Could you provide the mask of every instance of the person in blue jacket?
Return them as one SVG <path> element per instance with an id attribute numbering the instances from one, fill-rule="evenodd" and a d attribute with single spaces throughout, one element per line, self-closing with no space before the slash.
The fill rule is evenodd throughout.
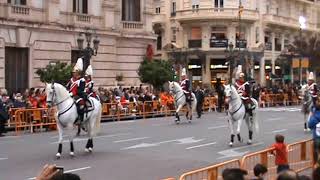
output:
<path id="1" fill-rule="evenodd" d="M 315 104 L 312 110 L 312 114 L 308 122 L 308 127 L 312 130 L 313 134 L 314 148 L 314 163 L 318 163 L 319 166 L 320 164 L 319 154 L 320 152 L 320 98 L 318 97 L 315 102 Z"/>

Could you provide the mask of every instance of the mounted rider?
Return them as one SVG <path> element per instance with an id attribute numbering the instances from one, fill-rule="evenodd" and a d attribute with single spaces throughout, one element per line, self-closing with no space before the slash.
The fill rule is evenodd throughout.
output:
<path id="1" fill-rule="evenodd" d="M 77 61 L 77 62 L 73 69 L 72 74 L 73 77 L 70 80 L 68 84 L 70 86 L 69 91 L 71 97 L 73 97 L 76 103 L 78 115 L 78 120 L 74 123 L 78 125 L 79 125 L 82 123 L 84 116 L 85 106 L 87 98 L 87 94 L 85 92 L 85 88 L 86 84 L 85 80 L 81 75 L 83 68 L 83 63 L 81 58 L 80 57 Z"/>
<path id="2" fill-rule="evenodd" d="M 190 91 L 190 81 L 187 77 L 186 69 L 184 68 L 183 67 L 181 74 L 181 78 L 180 85 L 186 97 L 186 102 L 190 103 L 191 105 L 191 101 L 194 99 L 192 99 L 192 95 Z"/>
<path id="3" fill-rule="evenodd" d="M 245 81 L 245 75 L 242 71 L 242 66 L 240 65 L 239 64 L 238 69 L 236 75 L 237 80 L 236 81 L 235 86 L 237 90 L 237 91 L 241 98 L 245 106 L 246 112 L 248 112 L 251 117 L 253 115 L 252 112 L 255 108 L 254 102 L 251 100 L 250 93 L 250 83 L 247 81 Z"/>
<path id="4" fill-rule="evenodd" d="M 308 82 L 308 89 L 313 101 L 313 103 L 314 105 L 318 96 L 318 90 L 316 82 L 315 84 L 314 76 L 313 72 L 311 72 L 309 73 Z"/>
<path id="5" fill-rule="evenodd" d="M 86 84 L 85 87 L 85 91 L 88 96 L 88 97 L 92 97 L 97 98 L 97 95 L 93 88 L 94 86 L 94 81 L 92 80 L 93 70 L 91 65 L 89 65 L 85 73 L 85 78 L 84 76 Z"/>

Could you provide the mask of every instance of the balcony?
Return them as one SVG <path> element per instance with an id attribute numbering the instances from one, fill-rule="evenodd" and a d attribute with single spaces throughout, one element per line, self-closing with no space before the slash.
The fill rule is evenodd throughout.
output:
<path id="1" fill-rule="evenodd" d="M 201 48 L 202 46 L 202 40 L 201 39 L 199 40 L 189 40 L 188 43 L 189 46 L 187 47 L 192 48 Z"/>
<path id="2" fill-rule="evenodd" d="M 265 50 L 270 51 L 272 51 L 272 43 L 268 42 L 266 42 L 265 45 Z"/>
<path id="3" fill-rule="evenodd" d="M 0 4 L 0 18 L 4 18 L 6 19 L 19 21 L 32 22 L 44 22 L 45 20 L 45 13 L 44 9 L 42 9 L 26 6 L 22 6 L 7 4 Z"/>
<path id="4" fill-rule="evenodd" d="M 122 21 L 122 27 L 123 29 L 134 30 L 139 30 L 143 29 L 143 23 L 139 22 L 129 21 Z"/>
<path id="5" fill-rule="evenodd" d="M 164 24 L 166 20 L 166 18 L 165 14 L 155 14 L 153 19 L 152 20 L 153 24 L 162 24 L 163 23 Z"/>
<path id="6" fill-rule="evenodd" d="M 266 14 L 262 16 L 265 23 L 276 26 L 290 27 L 295 29 L 299 29 L 300 27 L 299 21 L 298 18 L 286 17 L 275 15 L 270 14 Z M 315 23 L 309 22 L 307 20 L 306 26 L 307 24 L 307 29 L 312 30 L 316 30 L 317 28 L 317 24 Z"/>
<path id="7" fill-rule="evenodd" d="M 220 20 L 218 19 L 225 20 L 234 20 L 238 18 L 238 13 L 239 9 L 237 8 L 200 8 L 196 10 L 196 11 L 192 9 L 188 9 L 177 11 L 176 18 L 178 21 L 183 22 L 189 21 L 208 20 Z M 260 18 L 259 17 L 258 11 L 254 10 L 244 9 L 241 17 L 245 20 L 250 21 L 256 21 Z"/>

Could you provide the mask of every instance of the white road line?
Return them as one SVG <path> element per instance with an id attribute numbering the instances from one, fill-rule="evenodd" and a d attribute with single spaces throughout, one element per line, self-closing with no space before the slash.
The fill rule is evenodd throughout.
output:
<path id="1" fill-rule="evenodd" d="M 284 119 L 282 118 L 271 118 L 269 119 L 265 120 L 267 121 L 276 121 Z"/>
<path id="2" fill-rule="evenodd" d="M 138 138 L 135 138 L 122 140 L 114 141 L 114 143 L 120 143 L 125 142 L 129 142 L 133 141 L 142 140 L 150 138 L 151 137 L 142 137 Z"/>
<path id="3" fill-rule="evenodd" d="M 186 150 L 195 149 L 196 148 L 208 146 L 216 144 L 216 142 L 211 142 L 213 143 L 210 143 L 199 145 L 186 148 Z"/>
<path id="4" fill-rule="evenodd" d="M 83 170 L 92 168 L 90 166 L 86 166 L 88 167 L 79 168 L 66 171 L 63 172 L 65 173 L 69 173 Z M 35 177 L 31 177 L 33 178 L 28 178 L 28 180 L 33 180 L 37 178 Z"/>
<path id="5" fill-rule="evenodd" d="M 122 136 L 132 134 L 130 133 L 121 133 L 117 134 L 109 135 L 102 136 L 98 136 L 93 138 L 93 139 L 108 138 Z M 72 141 L 74 142 L 86 141 L 89 139 L 85 138 L 77 138 Z M 49 143 L 52 144 L 58 144 L 59 142 L 57 141 L 55 142 Z M 69 142 L 69 140 L 64 140 L 63 143 Z"/>
<path id="6" fill-rule="evenodd" d="M 259 146 L 265 144 L 262 142 L 258 143 L 256 143 L 251 145 L 240 147 L 234 148 L 229 149 L 231 150 L 237 150 L 244 149 L 252 147 Z"/>
<path id="7" fill-rule="evenodd" d="M 221 125 L 223 126 L 218 126 L 208 127 L 208 130 L 217 129 L 221 128 L 225 128 L 229 126 L 225 125 Z"/>
<path id="8" fill-rule="evenodd" d="M 0 160 L 7 160 L 9 158 L 0 158 Z"/>
<path id="9" fill-rule="evenodd" d="M 281 129 L 279 130 L 275 130 L 267 133 L 265 134 L 270 134 L 284 132 L 288 130 L 286 129 Z"/>

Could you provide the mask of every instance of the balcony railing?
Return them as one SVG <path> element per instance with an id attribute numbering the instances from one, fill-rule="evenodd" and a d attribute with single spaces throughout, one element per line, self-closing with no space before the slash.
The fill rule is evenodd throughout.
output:
<path id="1" fill-rule="evenodd" d="M 291 17 L 287 17 L 276 15 L 266 14 L 263 16 L 263 20 L 267 23 L 279 26 L 282 26 L 296 28 L 300 28 L 299 20 L 297 16 L 296 18 Z M 316 29 L 317 27 L 317 23 L 309 21 L 307 21 L 306 25 L 307 29 Z"/>
<path id="2" fill-rule="evenodd" d="M 281 51 L 281 44 L 275 44 L 275 51 Z"/>
<path id="3" fill-rule="evenodd" d="M 209 19 L 228 19 L 233 20 L 238 17 L 239 9 L 237 8 L 200 8 L 195 10 L 191 8 L 190 9 L 186 9 L 177 11 L 177 17 L 176 15 L 177 20 L 182 21 L 188 21 L 193 19 L 195 20 L 204 19 L 208 20 Z M 259 16 L 258 11 L 254 10 L 247 9 L 243 9 L 242 19 L 251 21 L 255 21 L 259 19 Z"/>
<path id="4" fill-rule="evenodd" d="M 77 14 L 76 18 L 77 16 L 77 21 L 90 23 L 91 21 L 91 17 L 89 15 L 83 14 Z"/>
<path id="5" fill-rule="evenodd" d="M 11 12 L 16 14 L 29 15 L 30 13 L 30 8 L 29 7 L 17 6 L 11 6 Z"/>
<path id="6" fill-rule="evenodd" d="M 123 29 L 143 29 L 143 23 L 139 22 L 124 21 L 122 21 L 123 27 Z"/>
<path id="7" fill-rule="evenodd" d="M 188 42 L 189 48 L 201 48 L 202 46 L 202 40 L 201 39 L 199 40 L 189 40 Z"/>
<path id="8" fill-rule="evenodd" d="M 265 50 L 271 51 L 272 49 L 272 43 L 268 42 L 266 42 L 265 45 Z"/>

